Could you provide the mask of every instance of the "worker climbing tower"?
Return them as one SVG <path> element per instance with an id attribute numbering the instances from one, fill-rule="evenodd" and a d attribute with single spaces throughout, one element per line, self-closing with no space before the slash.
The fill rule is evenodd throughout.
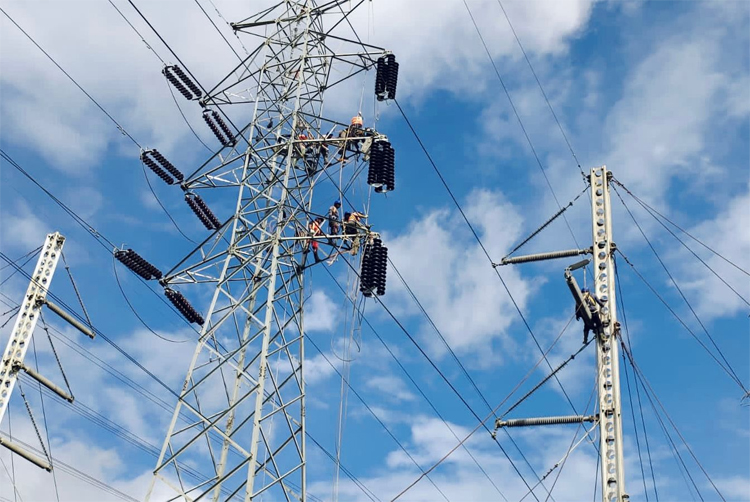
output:
<path id="1" fill-rule="evenodd" d="M 306 500 L 305 359 L 304 301 L 306 269 L 316 265 L 308 252 L 310 223 L 314 218 L 313 190 L 328 183 L 343 200 L 359 174 L 366 170 L 371 144 L 387 142 L 386 137 L 365 125 L 323 118 L 323 95 L 329 89 L 380 64 L 377 100 L 394 99 L 397 64 L 391 54 L 361 41 L 349 23 L 351 13 L 361 2 L 337 1 L 286 0 L 231 26 L 238 36 L 261 42 L 218 85 L 201 95 L 183 79 L 186 97 L 200 104 L 203 117 L 220 144 L 218 151 L 193 173 L 175 181 L 185 193 L 186 203 L 212 234 L 160 279 L 168 298 L 190 322 L 200 326 L 198 342 L 172 416 L 146 500 L 260 500 Z M 393 189 L 392 162 L 381 161 L 377 186 Z M 367 225 L 348 228 L 346 242 L 372 239 Z M 331 252 L 344 246 L 342 237 L 325 235 L 320 242 L 334 242 Z M 247 125 L 237 128 L 230 117 L 252 117 Z M 206 289 L 188 285 L 211 284 L 212 294 Z M 210 303 L 207 309 L 192 307 L 203 301 Z M 168 69 L 181 79 L 186 75 Z M 227 200 L 236 201 L 230 210 Z"/>

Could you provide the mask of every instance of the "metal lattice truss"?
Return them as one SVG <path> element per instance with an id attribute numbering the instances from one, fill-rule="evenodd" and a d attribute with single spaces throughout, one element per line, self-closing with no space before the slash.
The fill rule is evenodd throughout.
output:
<path id="1" fill-rule="evenodd" d="M 377 132 L 322 118 L 324 91 L 345 78 L 332 79 L 332 68 L 349 68 L 348 76 L 367 70 L 384 51 L 355 40 L 347 40 L 338 34 L 348 23 L 349 14 L 363 2 L 335 1 L 316 6 L 314 1 L 285 1 L 233 26 L 238 31 L 260 37 L 260 46 L 202 100 L 208 106 L 242 105 L 253 108 L 252 121 L 235 136 L 235 144 L 222 149 L 182 183 L 185 191 L 210 193 L 215 187 L 239 191 L 233 216 L 167 274 L 162 282 L 169 286 L 209 282 L 214 288 L 199 339 L 172 418 L 146 499 L 227 500 L 237 497 L 249 501 L 263 494 L 264 500 L 306 500 L 304 341 L 304 270 L 311 255 L 305 251 L 315 185 L 330 181 L 343 195 L 366 166 L 362 145 L 379 136 Z M 346 238 L 330 235 L 333 249 L 367 237 L 369 230 L 362 225 Z M 351 52 L 334 52 L 327 44 L 350 46 Z"/>

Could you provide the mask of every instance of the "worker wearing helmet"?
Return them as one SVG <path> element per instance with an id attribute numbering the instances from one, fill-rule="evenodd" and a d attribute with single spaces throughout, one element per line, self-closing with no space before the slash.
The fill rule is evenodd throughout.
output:
<path id="1" fill-rule="evenodd" d="M 581 289 L 582 304 L 576 306 L 576 320 L 583 318 L 584 322 L 584 336 L 583 343 L 587 344 L 590 331 L 593 330 L 598 334 L 602 328 L 602 324 L 599 312 L 600 307 L 604 304 L 589 291 L 589 289 L 585 287 Z M 586 316 L 582 316 L 581 309 L 587 308 L 591 315 L 591 322 L 588 321 Z"/>
<path id="2" fill-rule="evenodd" d="M 340 221 L 339 210 L 341 207 L 341 200 L 335 200 L 332 206 L 329 207 L 327 215 L 328 222 L 329 236 L 338 235 L 340 232 Z M 329 237 L 329 244 L 334 245 L 332 238 L 333 237 Z"/>

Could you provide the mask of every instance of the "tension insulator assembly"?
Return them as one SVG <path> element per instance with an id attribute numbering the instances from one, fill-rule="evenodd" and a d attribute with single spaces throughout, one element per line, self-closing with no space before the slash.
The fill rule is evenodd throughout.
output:
<path id="1" fill-rule="evenodd" d="M 179 66 L 175 65 L 165 66 L 162 70 L 162 72 L 170 83 L 188 100 L 195 100 L 202 97 L 202 93 L 198 86 L 189 78 Z"/>
<path id="2" fill-rule="evenodd" d="M 162 272 L 131 249 L 125 250 L 117 250 L 114 257 L 128 268 L 135 273 L 146 280 L 157 279 L 157 280 L 162 278 Z"/>
<path id="3" fill-rule="evenodd" d="M 398 76 L 398 72 L 399 64 L 397 63 L 393 54 L 389 54 L 378 58 L 376 65 L 375 93 L 378 101 L 390 100 L 395 99 Z"/>
<path id="4" fill-rule="evenodd" d="M 186 193 L 185 198 L 188 205 L 208 230 L 215 230 L 221 228 L 221 222 L 214 214 L 199 195 L 192 193 Z"/>
<path id="5" fill-rule="evenodd" d="M 182 294 L 182 293 L 169 288 L 165 288 L 165 294 L 170 301 L 189 322 L 204 325 L 204 318 L 199 314 Z"/>
<path id="6" fill-rule="evenodd" d="M 151 150 L 145 150 L 142 152 L 140 157 L 143 163 L 146 165 L 158 176 L 166 183 L 170 185 L 175 183 L 175 179 L 181 182 L 184 180 L 184 175 L 157 150 L 153 149 Z"/>
<path id="7" fill-rule="evenodd" d="M 206 108 L 203 112 L 203 119 L 219 141 L 225 146 L 229 147 L 234 146 L 236 142 L 231 131 L 218 112 Z"/>
<path id="8" fill-rule="evenodd" d="M 376 139 L 373 143 L 370 153 L 370 160 L 367 181 L 368 185 L 373 186 L 378 193 L 382 193 L 394 190 L 395 186 L 395 152 L 390 142 L 384 139 Z"/>
<path id="9" fill-rule="evenodd" d="M 360 278 L 360 290 L 366 298 L 374 295 L 381 296 L 385 295 L 387 261 L 387 248 L 383 246 L 380 239 L 376 238 L 372 242 L 366 246 L 363 256 Z"/>

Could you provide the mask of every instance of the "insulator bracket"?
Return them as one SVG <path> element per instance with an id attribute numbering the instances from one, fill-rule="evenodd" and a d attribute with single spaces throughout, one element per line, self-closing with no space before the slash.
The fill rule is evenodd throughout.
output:
<path id="1" fill-rule="evenodd" d="M 576 249 L 543 253 L 534 254 L 503 258 L 500 263 L 493 263 L 493 267 L 501 266 L 505 265 L 547 260 L 571 257 L 586 254 L 591 254 L 592 250 L 590 249 Z"/>
<path id="2" fill-rule="evenodd" d="M 502 428 L 534 426 L 552 425 L 573 424 L 577 424 L 589 422 L 592 423 L 598 420 L 598 415 L 590 415 L 588 416 L 576 415 L 574 416 L 540 417 L 541 418 L 528 418 L 505 420 L 497 419 L 495 425 L 496 429 Z"/>

